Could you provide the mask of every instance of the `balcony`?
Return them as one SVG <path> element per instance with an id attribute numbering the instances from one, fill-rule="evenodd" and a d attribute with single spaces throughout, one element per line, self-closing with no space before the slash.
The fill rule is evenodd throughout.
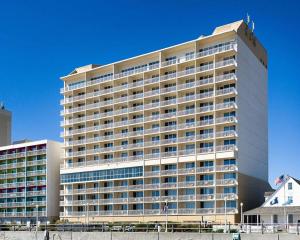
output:
<path id="1" fill-rule="evenodd" d="M 235 60 L 235 59 L 232 58 L 230 59 L 225 60 L 217 62 L 216 61 L 215 68 L 219 68 L 232 65 L 237 66 L 237 64 Z"/>
<path id="2" fill-rule="evenodd" d="M 134 156 L 124 157 L 109 159 L 104 159 L 96 161 L 90 161 L 70 163 L 64 163 L 60 165 L 60 168 L 63 169 L 90 166 L 99 166 L 105 164 L 117 163 L 121 162 L 144 161 L 163 158 L 170 157 L 177 157 L 188 156 L 198 154 L 206 154 L 218 152 L 236 151 L 237 149 L 236 145 L 220 145 L 215 148 L 213 147 L 198 148 L 196 152 L 195 149 L 181 150 L 177 152 L 166 152 L 159 154 L 147 154 L 139 156 Z M 103 149 L 96 149 L 98 150 L 93 150 L 78 152 L 68 153 L 67 157 L 75 155 L 73 156 L 83 155 L 81 156 L 103 152 Z M 148 173 L 153 175 L 158 173 Z M 164 170 L 161 174 L 165 174 Z M 112 151 L 114 150 L 109 150 Z"/>
<path id="3" fill-rule="evenodd" d="M 26 184 L 28 186 L 42 186 L 46 185 L 46 180 L 38 180 L 36 181 L 27 181 Z"/>
<path id="4" fill-rule="evenodd" d="M 228 73 L 230 74 L 219 75 L 215 77 L 215 81 L 216 83 L 226 81 L 233 80 L 237 80 L 236 74 L 234 73 Z"/>
<path id="5" fill-rule="evenodd" d="M 216 110 L 226 110 L 232 108 L 237 108 L 237 106 L 235 102 L 234 101 L 230 101 L 232 102 L 220 103 L 216 104 L 215 107 Z"/>
<path id="6" fill-rule="evenodd" d="M 120 121 L 109 124 L 104 124 L 93 127 L 72 130 L 66 131 L 65 136 L 67 136 L 71 134 L 75 134 L 82 133 L 89 131 L 97 131 L 101 129 L 104 129 L 117 127 L 150 121 L 156 121 L 162 119 L 179 116 L 183 116 L 185 115 L 192 114 L 196 110 L 190 109 L 188 110 L 183 110 L 179 112 L 173 112 L 157 115 L 141 118 L 124 121 Z M 160 102 L 161 103 L 148 104 L 146 108 L 153 107 L 172 105 L 189 101 L 195 101 L 196 97 L 201 99 L 213 97 L 213 92 L 206 93 L 188 96 L 183 97 Z M 84 117 L 71 119 L 67 119 L 61 122 L 61 126 L 71 125 L 77 123 L 88 121 L 98 120 L 107 116 L 111 116 L 115 115 L 115 112 L 108 112 L 110 113 L 105 113 L 90 115 Z M 237 108 L 236 102 L 228 102 L 226 103 L 219 103 L 214 106 L 214 105 L 205 106 L 198 109 L 198 113 L 206 112 L 216 110 L 226 110 L 232 108 Z M 132 111 L 142 111 L 145 109 L 142 105 L 131 109 L 127 109 L 126 112 L 129 110 Z M 123 113 L 126 110 L 122 110 Z"/>
<path id="7" fill-rule="evenodd" d="M 46 173 L 46 169 L 42 170 L 38 170 L 32 171 L 27 171 L 27 176 L 34 176 L 45 175 Z"/>
<path id="8" fill-rule="evenodd" d="M 225 198 L 227 200 L 234 200 L 238 199 L 238 195 L 234 193 L 218 193 L 215 195 L 217 201 L 218 200 L 223 200 L 224 202 Z"/>
<path id="9" fill-rule="evenodd" d="M 84 82 L 75 86 L 66 86 L 59 91 L 63 94 L 69 91 L 71 91 L 93 85 L 108 81 L 133 75 L 160 68 L 160 63 L 158 63 L 153 65 L 143 67 L 130 71 L 119 73 L 105 77 Z M 192 54 L 194 55 L 183 56 L 173 60 L 167 61 L 161 63 L 161 67 L 169 66 L 175 64 L 179 64 L 196 58 L 200 58 L 205 57 L 210 55 L 222 53 L 227 51 L 236 50 L 236 43 L 234 42 L 229 42 L 221 46 L 216 46 L 212 48 L 199 52 Z M 216 64 L 216 67 L 220 67 L 224 66 L 228 64 L 233 64 L 231 59 L 230 59 L 222 62 L 223 63 Z M 144 83 L 147 84 L 152 82 L 148 80 Z M 189 74 L 189 72 L 184 72 L 186 73 L 181 73 L 184 74 Z M 66 101 L 65 99 L 64 103 L 68 102 L 68 100 Z M 73 99 L 69 101 L 76 100 L 74 99 Z M 84 81 L 86 80 L 81 80 Z"/>
<path id="10" fill-rule="evenodd" d="M 31 205 L 31 207 L 34 206 L 46 206 L 47 205 L 46 201 L 29 201 L 31 202 L 26 202 L 26 205 L 30 207 Z"/>
<path id="11" fill-rule="evenodd" d="M 46 196 L 46 190 L 42 190 L 38 191 L 27 191 L 26 194 L 28 196 Z"/>
<path id="12" fill-rule="evenodd" d="M 225 88 L 217 90 L 216 91 L 216 96 L 220 96 L 224 95 L 235 94 L 236 96 L 237 92 L 237 91 L 235 87 L 228 87 L 230 88 Z"/>
<path id="13" fill-rule="evenodd" d="M 198 194 L 197 196 L 197 200 L 202 201 L 208 201 L 215 200 L 215 194 Z"/>
<path id="14" fill-rule="evenodd" d="M 238 185 L 238 183 L 236 179 L 217 179 L 216 181 L 216 185 L 221 186 L 237 185 Z"/>

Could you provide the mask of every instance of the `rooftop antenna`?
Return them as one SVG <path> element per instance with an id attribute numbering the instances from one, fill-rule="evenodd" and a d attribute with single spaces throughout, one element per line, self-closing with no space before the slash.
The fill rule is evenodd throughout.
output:
<path id="1" fill-rule="evenodd" d="M 252 32 L 254 32 L 255 26 L 255 24 L 253 20 L 252 22 Z"/>
<path id="2" fill-rule="evenodd" d="M 250 16 L 247 12 L 246 22 L 248 26 L 250 22 Z"/>

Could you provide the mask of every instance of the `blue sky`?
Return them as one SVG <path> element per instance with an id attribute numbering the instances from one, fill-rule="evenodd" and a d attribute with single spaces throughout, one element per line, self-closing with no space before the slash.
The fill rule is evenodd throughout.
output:
<path id="1" fill-rule="evenodd" d="M 13 136 L 15 140 L 25 138 L 36 140 L 47 138 L 59 141 L 60 101 L 59 89 L 63 84 L 58 78 L 72 71 L 75 67 L 91 63 L 103 64 L 159 49 L 170 45 L 197 38 L 201 34 L 210 34 L 214 27 L 244 18 L 248 11 L 255 22 L 257 36 L 268 50 L 269 59 L 269 134 L 270 180 L 283 173 L 300 178 L 300 108 L 300 79 L 299 75 L 300 35 L 299 31 L 300 7 L 298 1 L 269 1 L 265 0 L 239 1 L 228 0 L 224 1 L 177 0 L 163 1 L 156 0 L 148 1 L 137 0 L 117 1 L 57 1 L 12 0 L 1 2 L 0 15 L 0 98 L 13 113 Z"/>

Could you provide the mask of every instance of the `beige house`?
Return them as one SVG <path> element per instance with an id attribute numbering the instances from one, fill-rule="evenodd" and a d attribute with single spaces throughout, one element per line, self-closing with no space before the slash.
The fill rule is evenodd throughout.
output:
<path id="1" fill-rule="evenodd" d="M 171 221 L 201 221 L 224 222 L 225 215 L 230 223 L 239 222 L 239 205 L 243 201 L 245 210 L 257 206 L 264 201 L 263 194 L 269 188 L 268 181 L 267 69 L 268 62 L 266 51 L 252 31 L 242 20 L 216 28 L 209 36 L 202 36 L 194 40 L 117 62 L 105 65 L 89 65 L 77 68 L 62 79 L 65 86 L 60 90 L 63 97 L 61 101 L 62 131 L 61 135 L 64 139 L 64 162 L 61 167 L 61 210 L 60 217 L 65 220 L 86 222 L 127 221 L 133 222 L 165 221 L 165 215 Z"/>

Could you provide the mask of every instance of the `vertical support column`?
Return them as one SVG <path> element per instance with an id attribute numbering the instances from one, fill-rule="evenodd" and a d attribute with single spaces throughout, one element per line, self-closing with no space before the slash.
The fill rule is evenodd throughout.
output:
<path id="1" fill-rule="evenodd" d="M 217 180 L 217 176 L 216 167 L 217 163 L 216 150 L 216 143 L 217 145 L 216 138 L 216 80 L 216 69 L 215 71 L 216 63 L 216 54 L 214 54 L 213 57 L 213 104 L 214 108 L 213 115 L 213 140 L 214 158 L 214 198 L 214 209 L 215 215 L 217 212 L 217 184 L 216 186 Z"/>

